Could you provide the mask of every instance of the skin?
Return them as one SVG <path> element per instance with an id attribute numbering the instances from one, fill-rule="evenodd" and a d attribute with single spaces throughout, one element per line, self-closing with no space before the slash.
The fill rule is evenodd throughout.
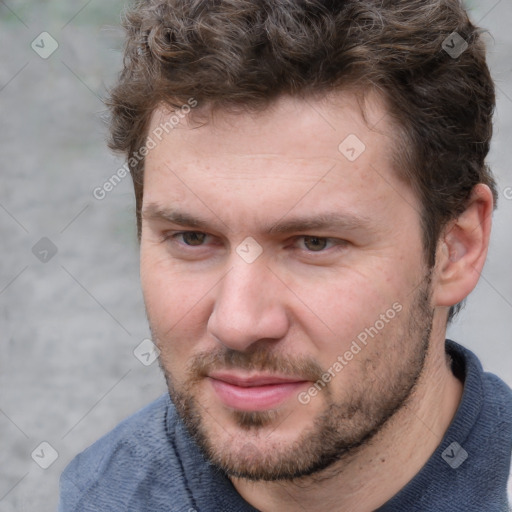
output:
<path id="1" fill-rule="evenodd" d="M 474 288 L 485 260 L 491 223 L 492 194 L 485 185 L 476 186 L 466 211 L 445 228 L 438 246 L 435 269 L 427 269 L 421 239 L 420 206 L 410 187 L 399 179 L 390 164 L 394 133 L 378 96 L 367 95 L 367 126 L 351 92 L 340 92 L 333 96 L 308 100 L 283 98 L 259 114 L 217 112 L 206 124 L 196 125 L 188 119 L 162 139 L 146 158 L 141 239 L 141 280 L 153 338 L 161 351 L 160 360 L 176 407 L 207 456 L 223 468 L 242 497 L 260 511 L 333 510 L 373 511 L 388 500 L 413 478 L 438 446 L 460 403 L 463 386 L 452 373 L 444 349 L 447 312 Z M 245 378 L 263 374 L 293 377 L 300 383 L 279 405 L 258 411 L 229 406 L 220 397 L 208 372 L 224 370 Z M 372 326 L 396 304 L 401 308 L 338 373 L 332 367 L 364 330 Z M 283 232 L 267 229 L 297 218 L 310 219 L 321 213 L 350 216 L 350 223 Z M 352 163 L 337 148 L 349 134 L 355 134 L 367 147 Z M 250 264 L 236 250 L 248 236 L 257 241 L 262 253 Z M 297 400 L 331 367 L 331 379 L 306 405 Z M 204 226 L 163 218 L 172 211 L 204 220 Z M 161 108 L 153 114 L 150 132 L 170 116 Z M 318 464 L 329 456 L 327 468 Z"/>

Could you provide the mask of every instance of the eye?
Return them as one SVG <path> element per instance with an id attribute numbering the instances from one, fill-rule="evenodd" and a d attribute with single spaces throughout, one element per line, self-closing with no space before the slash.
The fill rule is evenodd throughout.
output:
<path id="1" fill-rule="evenodd" d="M 298 248 L 310 253 L 319 253 L 324 252 L 336 246 L 344 247 L 347 243 L 346 241 L 339 239 L 324 237 L 308 235 L 305 235 L 297 237 Z"/>
<path id="2" fill-rule="evenodd" d="M 314 252 L 318 252 L 323 251 L 327 247 L 329 240 L 326 238 L 314 236 L 303 236 L 302 239 L 304 245 L 308 251 Z"/>
<path id="3" fill-rule="evenodd" d="M 172 238 L 179 241 L 181 240 L 185 245 L 192 246 L 200 246 L 204 243 L 207 236 L 209 236 L 205 233 L 193 231 L 187 231 L 185 232 L 181 232 L 173 234 Z"/>

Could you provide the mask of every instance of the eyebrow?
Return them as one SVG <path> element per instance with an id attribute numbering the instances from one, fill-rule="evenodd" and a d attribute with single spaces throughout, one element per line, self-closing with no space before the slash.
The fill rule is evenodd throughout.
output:
<path id="1" fill-rule="evenodd" d="M 192 227 L 201 229 L 202 228 L 206 228 L 209 224 L 207 220 L 197 217 L 195 217 L 184 212 L 181 212 L 173 209 L 163 208 L 153 203 L 142 209 L 141 216 L 143 220 L 152 221 L 165 220 L 178 225 Z"/>
<path id="2" fill-rule="evenodd" d="M 350 231 L 360 229 L 369 229 L 373 223 L 368 217 L 355 215 L 350 213 L 330 212 L 312 216 L 283 219 L 263 227 L 262 231 L 267 234 L 286 234 L 300 232 L 312 232 L 335 228 Z M 203 218 L 194 216 L 187 213 L 170 208 L 164 208 L 154 204 L 150 204 L 142 210 L 142 218 L 147 221 L 156 220 L 164 220 L 180 226 L 190 227 L 202 230 L 207 230 L 212 228 L 212 223 Z"/>

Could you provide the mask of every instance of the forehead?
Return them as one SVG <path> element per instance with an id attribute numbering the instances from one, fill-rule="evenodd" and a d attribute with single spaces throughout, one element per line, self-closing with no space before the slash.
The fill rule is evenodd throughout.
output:
<path id="1" fill-rule="evenodd" d="M 154 112 L 149 130 L 149 139 L 158 135 L 155 146 L 146 157 L 144 184 L 144 202 L 166 207 L 184 204 L 206 210 L 209 206 L 222 207 L 226 215 L 235 210 L 234 216 L 249 212 L 263 217 L 265 212 L 275 211 L 278 204 L 283 211 L 290 208 L 306 210 L 337 207 L 366 216 L 370 209 L 377 216 L 399 197 L 413 203 L 412 191 L 398 179 L 392 164 L 395 145 L 394 134 L 385 106 L 378 96 L 369 94 L 364 105 L 364 118 L 361 104 L 355 95 L 347 92 L 314 99 L 282 98 L 263 111 L 255 113 L 230 113 L 217 110 L 203 124 L 186 117 L 169 131 L 163 130 L 172 114 L 161 108 Z"/>
<path id="2" fill-rule="evenodd" d="M 218 153 L 261 153 L 283 154 L 293 152 L 298 156 L 318 158 L 320 150 L 326 156 L 338 160 L 343 153 L 339 152 L 338 144 L 348 135 L 352 133 L 367 142 L 370 150 L 384 137 L 390 143 L 394 135 L 384 102 L 376 93 L 369 91 L 363 96 L 347 91 L 306 98 L 282 96 L 261 110 L 223 110 L 220 106 L 212 109 L 207 105 L 190 109 L 187 104 L 181 109 L 168 110 L 164 105 L 156 109 L 151 116 L 149 135 L 157 133 L 159 142 L 162 138 L 168 141 L 173 138 L 181 144 L 186 141 L 196 144 L 198 149 L 210 142 L 217 144 Z"/>

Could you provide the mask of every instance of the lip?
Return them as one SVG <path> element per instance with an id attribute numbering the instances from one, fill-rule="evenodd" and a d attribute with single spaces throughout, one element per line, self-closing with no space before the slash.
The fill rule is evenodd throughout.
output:
<path id="1" fill-rule="evenodd" d="M 229 373 L 212 373 L 207 377 L 218 397 L 225 406 L 235 409 L 245 411 L 261 411 L 276 408 L 292 396 L 296 396 L 298 390 L 307 383 L 304 379 L 271 375 L 240 375 Z"/>

